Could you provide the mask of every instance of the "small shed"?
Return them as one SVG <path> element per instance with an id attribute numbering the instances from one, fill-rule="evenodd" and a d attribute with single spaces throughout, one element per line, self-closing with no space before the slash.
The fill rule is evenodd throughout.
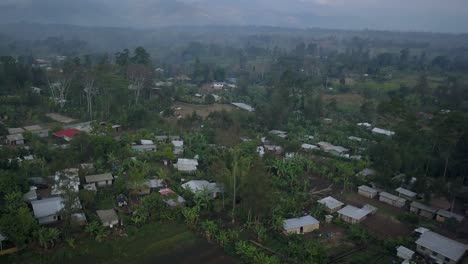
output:
<path id="1" fill-rule="evenodd" d="M 46 224 L 58 221 L 60 218 L 59 212 L 64 208 L 63 199 L 60 197 L 53 197 L 39 200 L 30 201 L 32 206 L 34 215 L 38 220 L 39 224 Z"/>
<path id="2" fill-rule="evenodd" d="M 404 260 L 410 260 L 412 259 L 415 252 L 403 246 L 400 246 L 396 248 L 397 252 L 397 256 L 400 258 Z"/>
<path id="3" fill-rule="evenodd" d="M 94 183 L 99 187 L 108 186 L 112 185 L 112 182 L 114 178 L 112 174 L 110 173 L 103 173 L 105 174 L 101 174 L 91 175 L 85 176 L 86 183 Z"/>
<path id="4" fill-rule="evenodd" d="M 302 234 L 311 232 L 319 228 L 319 221 L 313 217 L 309 215 L 304 216 L 296 218 L 287 219 L 283 221 L 283 225 L 284 233 L 287 234 Z"/>
<path id="5" fill-rule="evenodd" d="M 421 216 L 426 218 L 431 219 L 433 218 L 437 210 L 431 207 L 426 205 L 415 201 L 410 204 L 410 212 Z"/>
<path id="6" fill-rule="evenodd" d="M 378 195 L 378 191 L 375 189 L 365 185 L 363 185 L 358 187 L 358 194 L 372 199 Z"/>
<path id="7" fill-rule="evenodd" d="M 341 202 L 330 196 L 328 196 L 318 201 L 318 202 L 326 207 L 326 211 L 330 213 L 334 213 L 341 209 L 344 204 L 344 203 Z"/>
<path id="8" fill-rule="evenodd" d="M 198 160 L 194 159 L 180 159 L 180 157 L 175 165 L 174 163 L 174 168 L 175 168 L 179 171 L 188 173 L 192 173 L 196 171 L 197 169 L 198 164 Z"/>
<path id="9" fill-rule="evenodd" d="M 31 132 L 33 134 L 38 136 L 42 138 L 47 138 L 49 134 L 49 129 L 41 127 L 42 126 L 37 125 L 34 125 L 30 126 L 26 126 L 24 127 L 25 131 Z"/>
<path id="10" fill-rule="evenodd" d="M 20 145 L 24 145 L 24 138 L 22 134 L 13 134 L 11 135 L 7 135 L 6 138 L 6 144 L 11 146 Z"/>
<path id="11" fill-rule="evenodd" d="M 444 222 L 448 219 L 452 218 L 458 221 L 458 222 L 462 222 L 464 218 L 463 216 L 457 214 L 444 210 L 438 210 L 436 214 L 436 221 L 440 222 Z"/>
<path id="12" fill-rule="evenodd" d="M 398 194 L 400 198 L 401 197 L 407 200 L 412 200 L 416 197 L 417 193 L 413 192 L 410 190 L 400 187 L 395 190 Z"/>
<path id="13" fill-rule="evenodd" d="M 334 217 L 331 215 L 326 215 L 325 218 L 325 222 L 327 223 L 331 223 L 332 222 Z"/>
<path id="14" fill-rule="evenodd" d="M 162 196 L 165 203 L 171 207 L 175 208 L 176 207 L 183 206 L 185 203 L 185 199 L 179 195 L 169 188 L 164 188 L 160 190 L 159 191 L 160 195 Z"/>
<path id="15" fill-rule="evenodd" d="M 107 210 L 97 210 L 96 212 L 104 227 L 108 227 L 113 228 L 114 226 L 119 224 L 119 219 L 117 214 L 114 209 L 109 209 Z"/>
<path id="16" fill-rule="evenodd" d="M 389 204 L 396 207 L 401 208 L 405 206 L 406 201 L 405 199 L 394 195 L 386 192 L 381 192 L 379 195 L 379 201 Z"/>
<path id="17" fill-rule="evenodd" d="M 368 215 L 372 212 L 367 209 L 363 208 L 359 208 L 349 205 L 347 205 L 347 206 L 339 210 L 338 213 L 339 217 L 344 221 L 351 224 L 356 224 L 361 222 L 366 219 L 367 215 Z"/>
<path id="18" fill-rule="evenodd" d="M 173 140 L 172 142 L 173 148 L 174 146 L 173 152 L 175 155 L 179 155 L 183 154 L 184 150 L 184 141 L 180 140 Z"/>

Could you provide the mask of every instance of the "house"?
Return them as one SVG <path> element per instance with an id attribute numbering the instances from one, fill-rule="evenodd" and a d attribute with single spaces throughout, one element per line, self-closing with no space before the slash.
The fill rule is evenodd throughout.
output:
<path id="1" fill-rule="evenodd" d="M 436 215 L 436 221 L 440 222 L 444 222 L 448 219 L 452 218 L 458 221 L 458 222 L 462 222 L 464 218 L 463 216 L 457 214 L 444 210 L 437 210 Z"/>
<path id="2" fill-rule="evenodd" d="M 180 155 L 183 154 L 184 150 L 184 142 L 181 140 L 174 140 L 173 139 L 172 144 L 174 147 L 173 153 L 176 155 Z"/>
<path id="3" fill-rule="evenodd" d="M 22 134 L 13 134 L 11 135 L 7 135 L 6 138 L 6 144 L 12 146 L 20 145 L 24 145 L 24 138 Z"/>
<path id="4" fill-rule="evenodd" d="M 224 87 L 224 83 L 222 82 L 214 82 L 212 85 L 213 88 L 216 89 L 223 89 Z"/>
<path id="5" fill-rule="evenodd" d="M 351 140 L 359 142 L 363 142 L 361 141 L 365 140 L 359 137 L 353 136 L 349 136 L 348 139 Z"/>
<path id="6" fill-rule="evenodd" d="M 322 142 L 317 143 L 317 144 L 323 151 L 336 155 L 341 155 L 349 151 L 350 150 L 341 146 L 336 146 L 330 143 L 321 141 Z"/>
<path id="7" fill-rule="evenodd" d="M 388 130 L 383 129 L 375 127 L 371 131 L 376 134 L 384 135 L 388 136 L 392 136 L 396 133 L 395 132 Z"/>
<path id="8" fill-rule="evenodd" d="M 433 260 L 437 263 L 448 264 L 454 264 L 459 262 L 463 257 L 465 253 L 468 248 L 468 246 L 453 240 L 431 231 L 427 231 L 422 233 L 420 237 L 416 242 L 416 251 L 421 254 Z"/>
<path id="9" fill-rule="evenodd" d="M 301 145 L 301 149 L 309 151 L 307 150 L 311 150 L 320 149 L 315 145 L 305 143 Z"/>
<path id="10" fill-rule="evenodd" d="M 34 201 L 32 200 L 37 200 L 38 196 L 37 195 L 37 191 L 36 193 L 37 187 L 35 186 L 30 186 L 30 190 L 27 193 L 23 194 L 23 200 L 27 202 Z"/>
<path id="11" fill-rule="evenodd" d="M 266 151 L 278 154 L 281 154 L 283 150 L 284 149 L 280 146 L 276 145 L 264 145 L 264 148 Z"/>
<path id="12" fill-rule="evenodd" d="M 371 124 L 366 122 L 361 122 L 363 123 L 357 123 L 357 127 L 358 126 L 369 128 L 373 126 Z"/>
<path id="13" fill-rule="evenodd" d="M 271 134 L 277 136 L 284 139 L 288 137 L 288 133 L 284 131 L 278 130 L 272 130 L 268 132 Z"/>
<path id="14" fill-rule="evenodd" d="M 47 138 L 49 134 L 49 129 L 45 128 L 40 127 L 42 126 L 37 125 L 33 125 L 31 126 L 26 126 L 24 127 L 25 131 L 31 132 L 33 134 L 38 136 L 42 138 Z"/>
<path id="15" fill-rule="evenodd" d="M 140 144 L 132 144 L 132 149 L 138 152 L 156 151 L 156 146 L 152 140 L 148 140 L 142 139 L 144 140 L 140 140 Z"/>
<path id="16" fill-rule="evenodd" d="M 21 134 L 25 132 L 23 128 L 8 128 L 7 131 L 8 129 L 8 134 L 11 135 L 17 134 Z"/>
<path id="17" fill-rule="evenodd" d="M 165 187 L 166 185 L 165 181 L 161 179 L 151 179 L 147 181 L 148 186 L 153 190 L 157 190 Z"/>
<path id="18" fill-rule="evenodd" d="M 378 191 L 375 189 L 365 185 L 363 185 L 358 187 L 358 194 L 372 199 L 378 195 Z"/>
<path id="19" fill-rule="evenodd" d="M 256 109 L 251 106 L 244 103 L 232 103 L 232 105 L 233 105 L 240 109 L 245 110 L 249 112 L 254 112 L 255 110 Z"/>
<path id="20" fill-rule="evenodd" d="M 176 164 L 174 164 L 174 168 L 175 168 L 179 171 L 189 173 L 195 172 L 197 169 L 198 164 L 198 160 L 194 159 L 183 159 L 179 158 Z"/>
<path id="21" fill-rule="evenodd" d="M 302 234 L 311 232 L 317 229 L 319 229 L 319 221 L 313 217 L 309 215 L 304 216 L 296 218 L 287 219 L 283 221 L 283 225 L 284 233 L 287 234 Z"/>
<path id="22" fill-rule="evenodd" d="M 99 187 L 108 186 L 112 185 L 113 180 L 114 178 L 112 174 L 110 173 L 103 173 L 105 174 L 101 174 L 91 175 L 85 176 L 85 180 L 87 184 L 95 184 Z"/>
<path id="23" fill-rule="evenodd" d="M 365 178 L 370 177 L 368 176 L 372 176 L 376 174 L 376 171 L 372 169 L 368 168 L 366 168 L 361 171 L 362 172 L 357 173 L 357 176 L 361 176 Z"/>
<path id="24" fill-rule="evenodd" d="M 398 257 L 404 260 L 411 260 L 413 257 L 415 252 L 403 246 L 400 246 L 396 248 L 397 253 L 397 257 Z"/>
<path id="25" fill-rule="evenodd" d="M 59 197 L 52 197 L 44 199 L 31 201 L 32 206 L 34 215 L 38 220 L 39 224 L 46 224 L 55 222 L 61 219 L 59 213 L 64 207 L 63 198 Z"/>
<path id="26" fill-rule="evenodd" d="M 400 187 L 395 190 L 398 194 L 400 198 L 401 197 L 407 200 L 413 200 L 416 196 L 417 195 L 416 193 L 404 188 Z"/>
<path id="27" fill-rule="evenodd" d="M 54 185 L 52 186 L 51 195 L 59 195 L 63 193 L 65 188 L 73 191 L 78 193 L 79 189 L 80 181 L 78 173 L 78 168 L 70 168 L 56 173 L 54 177 Z"/>
<path id="28" fill-rule="evenodd" d="M 359 223 L 366 219 L 367 217 L 371 212 L 366 208 L 359 208 L 349 205 L 348 205 L 341 209 L 337 212 L 339 217 L 344 221 L 348 223 L 353 224 Z"/>
<path id="29" fill-rule="evenodd" d="M 413 201 L 410 205 L 410 212 L 421 216 L 432 220 L 437 210 L 431 207 L 426 205 L 419 202 Z"/>
<path id="30" fill-rule="evenodd" d="M 381 192 L 379 195 L 379 201 L 386 203 L 399 208 L 405 206 L 406 201 L 405 199 L 391 194 L 386 192 Z"/>
<path id="31" fill-rule="evenodd" d="M 341 202 L 330 196 L 328 196 L 318 201 L 318 202 L 326 207 L 326 211 L 330 213 L 330 214 L 336 212 L 345 204 Z"/>
<path id="32" fill-rule="evenodd" d="M 168 188 L 164 188 L 160 190 L 159 191 L 159 192 L 163 198 L 164 202 L 170 206 L 171 207 L 177 207 L 181 206 L 185 203 L 185 199 L 177 194 L 175 192 Z"/>
<path id="33" fill-rule="evenodd" d="M 71 141 L 75 135 L 81 132 L 81 131 L 75 128 L 71 128 L 67 129 L 55 132 L 53 135 L 59 138 L 63 138 L 66 141 Z"/>
<path id="34" fill-rule="evenodd" d="M 211 197 L 216 198 L 219 193 L 221 193 L 221 189 L 218 187 L 216 183 L 209 183 L 208 181 L 204 180 L 192 180 L 183 184 L 182 183 L 182 187 L 187 190 L 189 190 L 194 193 L 206 191 Z"/>
<path id="35" fill-rule="evenodd" d="M 108 227 L 112 228 L 117 225 L 119 224 L 119 219 L 117 214 L 114 209 L 109 209 L 107 210 L 97 210 L 96 212 L 104 227 Z"/>

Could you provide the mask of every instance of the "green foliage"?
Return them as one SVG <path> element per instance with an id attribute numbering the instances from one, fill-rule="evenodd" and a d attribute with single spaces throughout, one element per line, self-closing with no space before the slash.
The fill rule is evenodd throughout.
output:
<path id="1" fill-rule="evenodd" d="M 97 242 L 101 242 L 106 235 L 106 231 L 104 227 L 98 222 L 96 221 L 92 221 L 86 226 L 85 231 L 89 234 L 94 237 Z"/>

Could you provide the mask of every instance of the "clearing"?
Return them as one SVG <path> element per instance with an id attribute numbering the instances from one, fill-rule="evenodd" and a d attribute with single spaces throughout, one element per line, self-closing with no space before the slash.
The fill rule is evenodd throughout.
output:
<path id="1" fill-rule="evenodd" d="M 207 242 L 187 229 L 183 223 L 174 222 L 170 223 L 152 223 L 144 226 L 138 229 L 132 227 L 128 228 L 128 237 L 108 238 L 100 243 L 90 238 L 76 239 L 74 250 L 63 244 L 57 246 L 55 250 L 45 253 L 28 250 L 22 252 L 22 253 L 0 258 L 0 263 L 62 263 L 66 262 L 70 264 L 79 263 L 194 263 L 225 264 L 236 263 L 235 259 L 226 255 L 221 248 L 216 245 Z"/>

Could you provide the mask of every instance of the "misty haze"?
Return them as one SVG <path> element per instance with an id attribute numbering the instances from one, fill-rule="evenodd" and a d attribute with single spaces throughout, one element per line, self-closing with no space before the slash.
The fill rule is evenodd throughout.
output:
<path id="1" fill-rule="evenodd" d="M 462 0 L 247 0 L 0 0 L 0 263 L 113 263 L 278 264 L 282 263 L 339 264 L 468 264 L 468 1 Z"/>

